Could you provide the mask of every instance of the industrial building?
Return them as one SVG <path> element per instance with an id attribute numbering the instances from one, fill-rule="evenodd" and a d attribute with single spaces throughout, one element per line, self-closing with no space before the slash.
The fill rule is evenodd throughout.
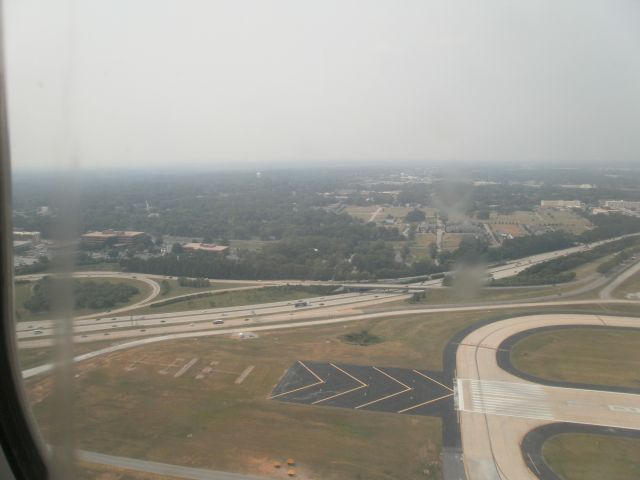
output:
<path id="1" fill-rule="evenodd" d="M 542 200 L 539 205 L 543 208 L 583 208 L 582 202 L 578 200 Z"/>
<path id="2" fill-rule="evenodd" d="M 13 240 L 22 242 L 23 241 L 30 241 L 32 245 L 36 245 L 40 243 L 41 239 L 41 233 L 36 231 L 26 231 L 18 229 L 13 231 Z"/>
<path id="3" fill-rule="evenodd" d="M 633 210 L 640 210 L 640 201 L 613 200 L 608 200 L 604 202 L 604 206 L 611 209 L 622 210 L 626 209 Z"/>
<path id="4" fill-rule="evenodd" d="M 125 231 L 105 230 L 103 231 L 98 231 L 88 232 L 82 235 L 81 238 L 82 242 L 87 245 L 100 246 L 107 244 L 107 242 L 114 244 L 126 245 L 131 244 L 145 236 L 145 232 L 131 231 Z"/>

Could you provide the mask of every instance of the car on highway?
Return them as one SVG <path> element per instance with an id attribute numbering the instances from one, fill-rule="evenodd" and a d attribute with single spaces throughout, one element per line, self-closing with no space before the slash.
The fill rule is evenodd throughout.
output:
<path id="1" fill-rule="evenodd" d="M 213 322 L 214 325 L 224 324 L 224 321 L 219 319 L 215 320 Z"/>
<path id="2" fill-rule="evenodd" d="M 300 301 L 296 301 L 294 304 L 294 307 L 298 308 L 308 306 L 308 302 L 301 300 Z"/>
<path id="3" fill-rule="evenodd" d="M 43 332 L 42 330 L 36 329 L 38 330 L 34 330 L 33 332 L 35 335 L 42 334 Z"/>

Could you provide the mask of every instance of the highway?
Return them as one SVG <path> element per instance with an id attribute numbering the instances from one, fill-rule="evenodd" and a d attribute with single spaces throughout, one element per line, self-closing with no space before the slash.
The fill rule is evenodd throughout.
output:
<path id="1" fill-rule="evenodd" d="M 75 320 L 76 341 L 88 341 L 103 340 L 106 335 L 110 339 L 125 338 L 136 336 L 147 336 L 151 333 L 161 334 L 185 330 L 196 330 L 206 328 L 219 328 L 224 324 L 214 325 L 213 321 L 222 321 L 227 326 L 236 326 L 245 325 L 245 328 L 267 321 L 271 322 L 288 320 L 295 315 L 295 318 L 333 315 L 355 307 L 360 307 L 408 298 L 405 291 L 386 293 L 381 292 L 365 293 L 350 293 L 302 299 L 308 304 L 303 307 L 296 307 L 294 300 L 261 304 L 191 311 L 185 312 L 122 316 Z M 19 322 L 16 327 L 16 333 L 19 341 L 27 339 L 48 337 L 54 334 L 54 320 L 43 320 L 35 322 Z M 147 332 L 147 328 L 154 327 L 152 332 Z"/>
<path id="2" fill-rule="evenodd" d="M 409 298 L 408 291 L 401 289 L 387 289 L 388 291 L 355 292 L 318 297 L 306 298 L 307 307 L 296 307 L 294 300 L 260 304 L 169 313 L 155 313 L 143 315 L 106 316 L 74 320 L 75 342 L 83 343 L 101 340 L 123 340 L 148 336 L 208 330 L 218 330 L 224 327 L 242 327 L 248 329 L 257 324 L 319 319 L 341 315 L 351 315 L 362 313 L 362 308 Z M 538 296 L 533 295 L 525 299 L 469 303 L 464 306 L 479 306 L 488 308 L 497 305 L 516 305 L 536 302 L 557 301 L 563 298 L 575 296 L 603 287 L 608 283 L 619 286 L 620 278 L 625 279 L 629 277 L 640 268 L 640 261 L 617 276 L 609 277 L 594 275 L 576 283 L 575 288 L 554 294 Z M 19 322 L 16 327 L 20 348 L 36 348 L 51 345 L 49 338 L 54 332 L 52 319 L 28 322 Z M 440 307 L 456 307 L 460 305 L 432 305 L 431 312 Z M 213 324 L 217 321 L 224 324 Z"/>
<path id="3" fill-rule="evenodd" d="M 172 340 L 222 335 L 229 335 L 247 332 L 256 332 L 326 325 L 332 324 L 398 316 L 458 312 L 486 312 L 509 309 L 516 307 L 554 307 L 591 305 L 595 303 L 603 305 L 612 305 L 616 304 L 629 305 L 636 305 L 640 303 L 627 300 L 570 300 L 543 302 L 536 302 L 513 304 L 492 304 L 452 307 L 410 309 L 394 310 L 372 313 L 341 316 L 330 318 L 316 318 L 304 319 L 292 318 L 282 323 L 273 323 L 258 325 L 244 325 L 240 328 L 227 326 L 214 329 L 191 332 L 185 332 L 181 330 L 171 333 L 148 337 L 110 346 L 74 357 L 74 362 L 80 362 L 103 355 L 139 346 Z M 23 378 L 29 378 L 52 370 L 52 364 L 46 364 L 32 368 L 23 370 Z M 51 346 L 51 339 L 43 339 L 33 343 L 36 347 Z"/>

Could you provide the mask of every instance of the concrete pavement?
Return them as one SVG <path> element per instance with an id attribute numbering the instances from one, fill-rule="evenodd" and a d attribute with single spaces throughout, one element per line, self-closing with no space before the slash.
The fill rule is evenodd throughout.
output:
<path id="1" fill-rule="evenodd" d="M 640 395 L 624 393 L 548 386 L 526 381 L 507 372 L 497 365 L 496 350 L 504 340 L 520 332 L 534 328 L 558 325 L 602 325 L 640 328 L 640 318 L 611 316 L 562 314 L 518 317 L 489 324 L 475 330 L 465 337 L 459 346 L 456 357 L 457 376 L 456 393 L 458 400 L 464 459 L 468 480 L 537 479 L 536 475 L 528 468 L 520 448 L 521 443 L 527 432 L 547 423 L 560 422 L 640 429 L 640 415 L 636 412 L 640 401 Z"/>

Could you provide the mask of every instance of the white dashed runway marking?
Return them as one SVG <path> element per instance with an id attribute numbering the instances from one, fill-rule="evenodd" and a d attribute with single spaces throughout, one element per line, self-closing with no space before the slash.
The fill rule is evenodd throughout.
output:
<path id="1" fill-rule="evenodd" d="M 461 380 L 457 384 L 461 391 L 457 393 L 462 398 L 468 391 L 468 398 L 464 401 L 460 402 L 461 410 L 478 413 L 536 419 L 553 420 L 554 416 L 546 399 L 546 394 L 542 386 L 538 385 L 495 381 Z"/>

